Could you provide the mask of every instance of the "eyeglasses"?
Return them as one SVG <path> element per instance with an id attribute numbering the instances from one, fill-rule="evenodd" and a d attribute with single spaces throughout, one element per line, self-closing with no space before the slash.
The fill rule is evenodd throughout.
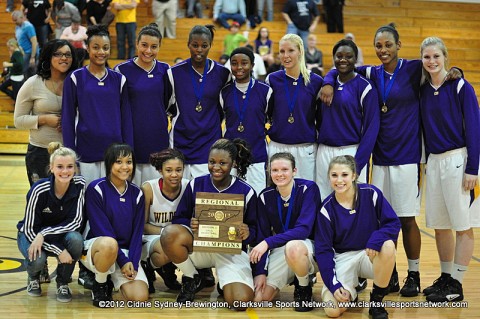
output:
<path id="1" fill-rule="evenodd" d="M 69 52 L 65 53 L 59 52 L 54 52 L 53 55 L 53 57 L 60 58 L 64 57 L 68 59 L 72 58 L 72 54 Z"/>

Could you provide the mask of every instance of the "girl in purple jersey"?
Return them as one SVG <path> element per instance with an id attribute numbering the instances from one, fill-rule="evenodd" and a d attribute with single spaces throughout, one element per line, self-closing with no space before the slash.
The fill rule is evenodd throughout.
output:
<path id="1" fill-rule="evenodd" d="M 305 62 L 304 43 L 298 35 L 292 34 L 286 34 L 280 41 L 280 58 L 285 69 L 269 74 L 266 79 L 266 83 L 270 85 L 273 90 L 268 112 L 271 125 L 267 133 L 271 140 L 268 149 L 269 155 L 281 152 L 290 152 L 297 160 L 298 164 L 297 177 L 315 181 L 315 160 L 317 148 L 316 140 L 317 136 L 315 124 L 315 116 L 320 88 L 323 82 L 323 78 L 307 70 Z"/>
<path id="2" fill-rule="evenodd" d="M 265 189 L 260 193 L 258 201 L 258 234 L 256 239 L 258 243 L 250 253 L 250 261 L 255 264 L 255 301 L 273 300 L 283 287 L 294 281 L 295 286 L 294 295 L 295 311 L 305 312 L 314 309 L 308 303 L 312 302 L 312 284 L 311 280 L 315 275 L 313 244 L 310 238 L 315 221 L 315 217 L 321 205 L 320 192 L 315 182 L 307 180 L 295 178 L 296 173 L 295 158 L 289 153 L 276 153 L 270 157 L 270 174 L 273 185 Z"/>
<path id="3" fill-rule="evenodd" d="M 168 120 L 166 110 L 170 96 L 167 73 L 169 64 L 156 60 L 160 48 L 162 36 L 156 24 L 152 23 L 142 28 L 138 35 L 136 44 L 138 56 L 116 66 L 114 70 L 123 74 L 127 80 L 128 95 L 132 111 L 134 150 L 138 162 L 133 182 L 139 186 L 145 181 L 160 177 L 157 171 L 149 162 L 149 155 L 167 148 L 169 143 L 168 138 Z"/>
<path id="4" fill-rule="evenodd" d="M 480 227 L 480 217 L 477 211 L 470 208 L 475 199 L 473 190 L 478 183 L 478 176 L 480 149 L 480 112 L 477 98 L 473 88 L 466 80 L 446 81 L 448 54 L 444 43 L 440 38 L 428 37 L 421 43 L 421 55 L 426 82 L 421 89 L 421 115 L 425 139 L 425 145 L 428 158 L 426 176 L 426 226 L 435 229 L 435 239 L 441 266 L 441 276 L 429 287 L 424 290 L 427 300 L 435 302 L 462 301 L 463 297 L 462 281 L 474 250 L 474 235 L 472 227 Z M 455 239 L 452 230 L 456 231 Z"/>
<path id="5" fill-rule="evenodd" d="M 258 193 L 266 187 L 266 163 L 268 159 L 266 134 L 265 133 L 266 114 L 268 103 L 272 93 L 272 89 L 267 85 L 252 78 L 252 69 L 254 65 L 254 56 L 253 51 L 244 47 L 233 50 L 230 59 L 232 73 L 236 79 L 223 88 L 220 97 L 220 102 L 225 113 L 225 126 L 224 137 L 229 139 L 240 138 L 247 142 L 252 153 L 253 163 L 247 170 L 246 180 Z"/>
<path id="6" fill-rule="evenodd" d="M 214 35 L 214 25 L 202 26 L 198 25 L 193 27 L 189 34 L 188 45 L 191 57 L 172 67 L 168 72 L 170 83 L 173 93 L 169 104 L 173 106 L 168 110 L 173 114 L 172 121 L 172 128 L 170 132 L 170 147 L 175 148 L 182 152 L 186 159 L 185 164 L 185 177 L 188 179 L 208 173 L 207 163 L 209 147 L 221 136 L 221 121 L 223 114 L 219 101 L 220 91 L 230 79 L 230 71 L 218 63 L 208 58 Z"/>
<path id="7" fill-rule="evenodd" d="M 205 286 L 202 276 L 198 274 L 196 268 L 216 267 L 219 289 L 224 294 L 224 298 L 233 308 L 242 309 L 236 302 L 247 302 L 253 300 L 254 290 L 252 271 L 246 249 L 247 245 L 255 239 L 257 218 L 256 209 L 256 194 L 252 187 L 239 178 L 244 178 L 251 155 L 244 141 L 237 139 L 233 141 L 226 139 L 219 139 L 211 146 L 208 159 L 208 166 L 210 173 L 193 179 L 189 184 L 177 208 L 171 225 L 167 226 L 162 233 L 161 242 L 165 253 L 183 273 L 181 293 L 177 296 L 177 302 L 185 303 L 194 300 L 195 294 Z M 234 237 L 242 239 L 242 252 L 238 254 L 195 252 L 193 248 L 193 233 L 198 232 L 199 224 L 197 216 L 200 212 L 195 212 L 196 192 L 204 192 L 230 194 L 240 194 L 244 196 L 244 208 L 243 223 L 236 229 Z M 231 175 L 233 166 L 236 166 L 238 177 Z"/>
<path id="8" fill-rule="evenodd" d="M 373 287 L 369 300 L 378 304 L 370 304 L 369 314 L 375 319 L 388 319 L 388 314 L 384 307 L 380 304 L 388 291 L 389 280 L 395 263 L 395 242 L 397 241 L 400 228 L 400 222 L 396 214 L 379 189 L 372 185 L 357 182 L 357 171 L 354 158 L 348 154 L 332 158 L 328 170 L 331 186 L 334 191 L 323 201 L 321 210 L 317 214 L 315 234 L 315 256 L 324 284 L 322 291 L 322 300 L 327 304 L 324 309 L 328 317 L 338 317 L 349 308 L 339 307 L 339 302 L 348 302 L 357 299 L 355 287 L 358 283 L 358 277 L 373 278 Z"/>
<path id="9" fill-rule="evenodd" d="M 417 296 L 420 291 L 420 261 L 421 239 L 420 232 L 415 217 L 420 214 L 420 163 L 422 156 L 422 146 L 420 124 L 420 105 L 419 96 L 422 68 L 420 60 L 408 60 L 399 58 L 398 53 L 401 48 L 401 43 L 399 34 L 393 23 L 381 27 L 375 32 L 374 45 L 376 54 L 382 64 L 378 66 L 364 66 L 357 68 L 358 72 L 365 76 L 375 84 L 378 91 L 380 115 L 380 127 L 373 151 L 372 184 L 380 188 L 399 217 L 402 225 L 402 234 L 403 244 L 408 262 L 408 272 L 404 286 L 400 289 L 396 267 L 393 272 L 389 288 L 391 293 L 400 291 L 402 296 L 410 297 Z M 322 90 L 322 101 L 330 105 L 333 97 L 333 90 L 331 86 L 325 86 Z M 333 86 L 337 71 L 329 72 L 325 79 L 325 83 Z M 462 75 L 455 68 L 453 78 Z"/>

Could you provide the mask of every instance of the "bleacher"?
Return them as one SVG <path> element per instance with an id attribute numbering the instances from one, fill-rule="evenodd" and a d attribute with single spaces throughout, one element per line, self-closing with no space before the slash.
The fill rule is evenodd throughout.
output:
<path id="1" fill-rule="evenodd" d="M 478 96 L 480 96 L 480 33 L 476 30 L 480 29 L 480 4 L 469 3 L 402 0 L 347 0 L 344 9 L 345 32 L 354 32 L 358 46 L 362 48 L 366 64 L 378 64 L 373 45 L 374 32 L 382 25 L 392 22 L 396 22 L 402 44 L 399 56 L 408 59 L 418 59 L 420 55 L 419 47 L 422 40 L 428 36 L 440 36 L 445 42 L 449 51 L 449 65 L 460 67 L 464 72 L 465 78 L 474 86 Z M 158 59 L 171 64 L 176 57 L 189 58 L 189 51 L 187 47 L 188 34 L 193 26 L 199 24 L 212 24 L 211 14 L 214 0 L 202 1 L 208 5 L 204 12 L 205 19 L 177 18 L 177 39 L 163 39 Z M 18 130 L 13 127 L 13 102 L 0 91 L 0 153 L 25 153 L 28 140 L 28 131 Z M 325 23 L 320 22 L 315 32 L 319 49 L 324 53 L 324 65 L 327 70 L 332 64 L 331 51 L 334 44 L 343 37 L 343 34 L 327 33 Z M 14 33 L 14 26 L 9 13 L 5 12 L 5 3 L 0 8 L 0 61 L 9 61 L 8 53 L 5 43 Z M 284 34 L 286 27 L 280 12 L 286 0 L 274 1 L 274 21 L 261 23 L 270 30 L 270 38 L 275 42 L 274 49 L 278 51 L 278 41 Z M 209 57 L 215 59 L 220 57 L 223 47 L 223 38 L 229 31 L 217 26 L 214 42 Z M 137 9 L 138 28 L 153 21 L 150 5 L 141 1 Z M 114 22 L 110 27 L 112 46 L 111 58 L 109 63 L 112 67 L 121 61 L 115 59 L 117 54 Z M 249 31 L 249 40 L 253 41 L 257 37 L 258 28 Z M 15 0 L 16 8 L 20 8 L 20 0 Z M 183 7 L 185 0 L 178 0 Z M 246 31 L 246 26 L 242 26 L 241 31 Z"/>

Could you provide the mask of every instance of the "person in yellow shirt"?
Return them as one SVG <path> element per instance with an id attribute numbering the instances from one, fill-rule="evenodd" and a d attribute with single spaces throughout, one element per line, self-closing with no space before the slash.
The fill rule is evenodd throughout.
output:
<path id="1" fill-rule="evenodd" d="M 136 8 L 140 0 L 113 0 L 112 3 L 114 8 L 117 12 L 116 17 L 117 48 L 117 59 L 133 58 L 135 53 L 136 29 L 137 26 L 136 21 Z M 128 42 L 128 53 L 126 57 L 126 38 Z"/>

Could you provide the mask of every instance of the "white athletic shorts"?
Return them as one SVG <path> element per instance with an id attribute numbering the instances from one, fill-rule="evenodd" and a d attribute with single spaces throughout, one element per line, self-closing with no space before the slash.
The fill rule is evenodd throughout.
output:
<path id="1" fill-rule="evenodd" d="M 262 190 L 266 188 L 266 162 L 261 162 L 259 163 L 254 163 L 248 167 L 245 181 L 253 188 L 258 195 Z M 232 168 L 232 172 L 231 174 L 236 176 L 237 172 L 236 168 Z"/>
<path id="2" fill-rule="evenodd" d="M 467 153 L 466 148 L 460 148 L 440 154 L 430 154 L 428 160 L 426 178 L 426 224 L 428 228 L 441 229 L 452 229 L 456 231 L 463 231 L 471 228 L 480 226 L 480 215 L 476 212 L 470 209 L 471 196 L 471 192 L 463 190 L 463 179 L 467 157 Z"/>
<path id="3" fill-rule="evenodd" d="M 330 185 L 330 182 L 328 174 L 328 170 L 330 162 L 334 157 L 344 155 L 350 155 L 354 157 L 358 148 L 358 143 L 357 145 L 353 145 L 337 147 L 328 146 L 323 144 L 319 144 L 318 147 L 316 159 L 316 181 L 319 187 L 322 200 L 323 201 L 327 196 L 333 192 L 333 190 Z M 367 183 L 367 167 L 364 167 L 360 173 L 360 175 L 357 180 L 362 183 Z"/>
<path id="4" fill-rule="evenodd" d="M 317 147 L 317 143 L 291 144 L 293 145 L 278 143 L 270 140 L 268 147 L 268 151 L 269 159 L 274 153 L 285 152 L 289 152 L 295 157 L 297 172 L 295 177 L 315 181 L 315 166 Z"/>
<path id="5" fill-rule="evenodd" d="M 84 177 L 86 181 L 86 185 L 87 185 L 93 181 L 102 177 L 106 177 L 105 164 L 103 160 L 99 162 L 87 163 L 79 162 L 80 174 Z"/>
<path id="6" fill-rule="evenodd" d="M 373 165 L 372 174 L 372 184 L 378 187 L 383 193 L 385 197 L 391 205 L 398 217 L 412 217 L 419 216 L 420 212 L 421 193 L 419 189 L 419 164 L 405 164 L 407 165 L 387 166 L 383 166 Z"/>
<path id="7" fill-rule="evenodd" d="M 343 253 L 335 254 L 335 273 L 338 281 L 342 284 L 344 288 L 350 292 L 351 300 L 353 300 L 358 296 L 355 288 L 358 284 L 358 277 L 374 279 L 373 264 L 367 255 L 365 250 L 361 250 L 359 251 L 351 251 Z M 324 293 L 329 289 L 324 285 L 322 291 L 322 298 L 324 297 Z"/>
<path id="8" fill-rule="evenodd" d="M 142 185 L 145 181 L 152 180 L 160 177 L 160 175 L 158 171 L 150 164 L 140 164 L 136 164 L 135 174 L 134 178 L 132 182 L 138 186 Z"/>
<path id="9" fill-rule="evenodd" d="M 188 256 L 197 269 L 209 268 L 210 267 L 215 267 L 217 276 L 219 283 L 221 289 L 226 285 L 232 283 L 242 283 L 248 286 L 254 291 L 254 286 L 251 266 L 250 265 L 249 257 L 243 250 L 241 254 L 224 254 L 216 253 L 194 252 Z"/>
<path id="10" fill-rule="evenodd" d="M 92 247 L 94 243 L 99 237 L 98 237 L 87 240 L 84 241 L 84 250 L 87 250 L 86 255 L 82 255 L 80 260 L 85 267 L 94 273 L 98 273 L 93 262 L 90 248 Z M 111 279 L 113 283 L 116 290 L 120 289 L 123 284 L 130 282 L 130 280 L 124 277 L 118 264 L 115 262 L 106 273 L 111 275 Z M 137 275 L 134 280 L 139 280 L 144 281 L 148 285 L 148 281 L 144 272 L 139 262 L 138 268 Z M 128 257 L 128 250 L 122 249 L 122 250 Z"/>
<path id="11" fill-rule="evenodd" d="M 293 282 L 295 277 L 295 273 L 290 269 L 286 261 L 285 256 L 285 244 L 284 246 L 276 248 L 271 251 L 269 256 L 267 260 L 268 262 L 268 268 L 267 285 L 268 285 L 280 290 L 287 285 Z M 303 242 L 307 248 L 309 255 L 309 274 L 315 273 L 314 250 L 312 240 L 306 238 Z"/>
<path id="12" fill-rule="evenodd" d="M 159 241 L 161 236 L 159 235 L 143 235 L 142 238 L 142 249 L 141 260 L 146 261 L 150 256 L 152 254 L 154 245 Z"/>
<path id="13" fill-rule="evenodd" d="M 207 163 L 203 164 L 185 164 L 184 167 L 184 171 L 183 178 L 191 180 L 196 177 L 203 176 L 201 175 L 209 174 L 208 165 Z"/>

